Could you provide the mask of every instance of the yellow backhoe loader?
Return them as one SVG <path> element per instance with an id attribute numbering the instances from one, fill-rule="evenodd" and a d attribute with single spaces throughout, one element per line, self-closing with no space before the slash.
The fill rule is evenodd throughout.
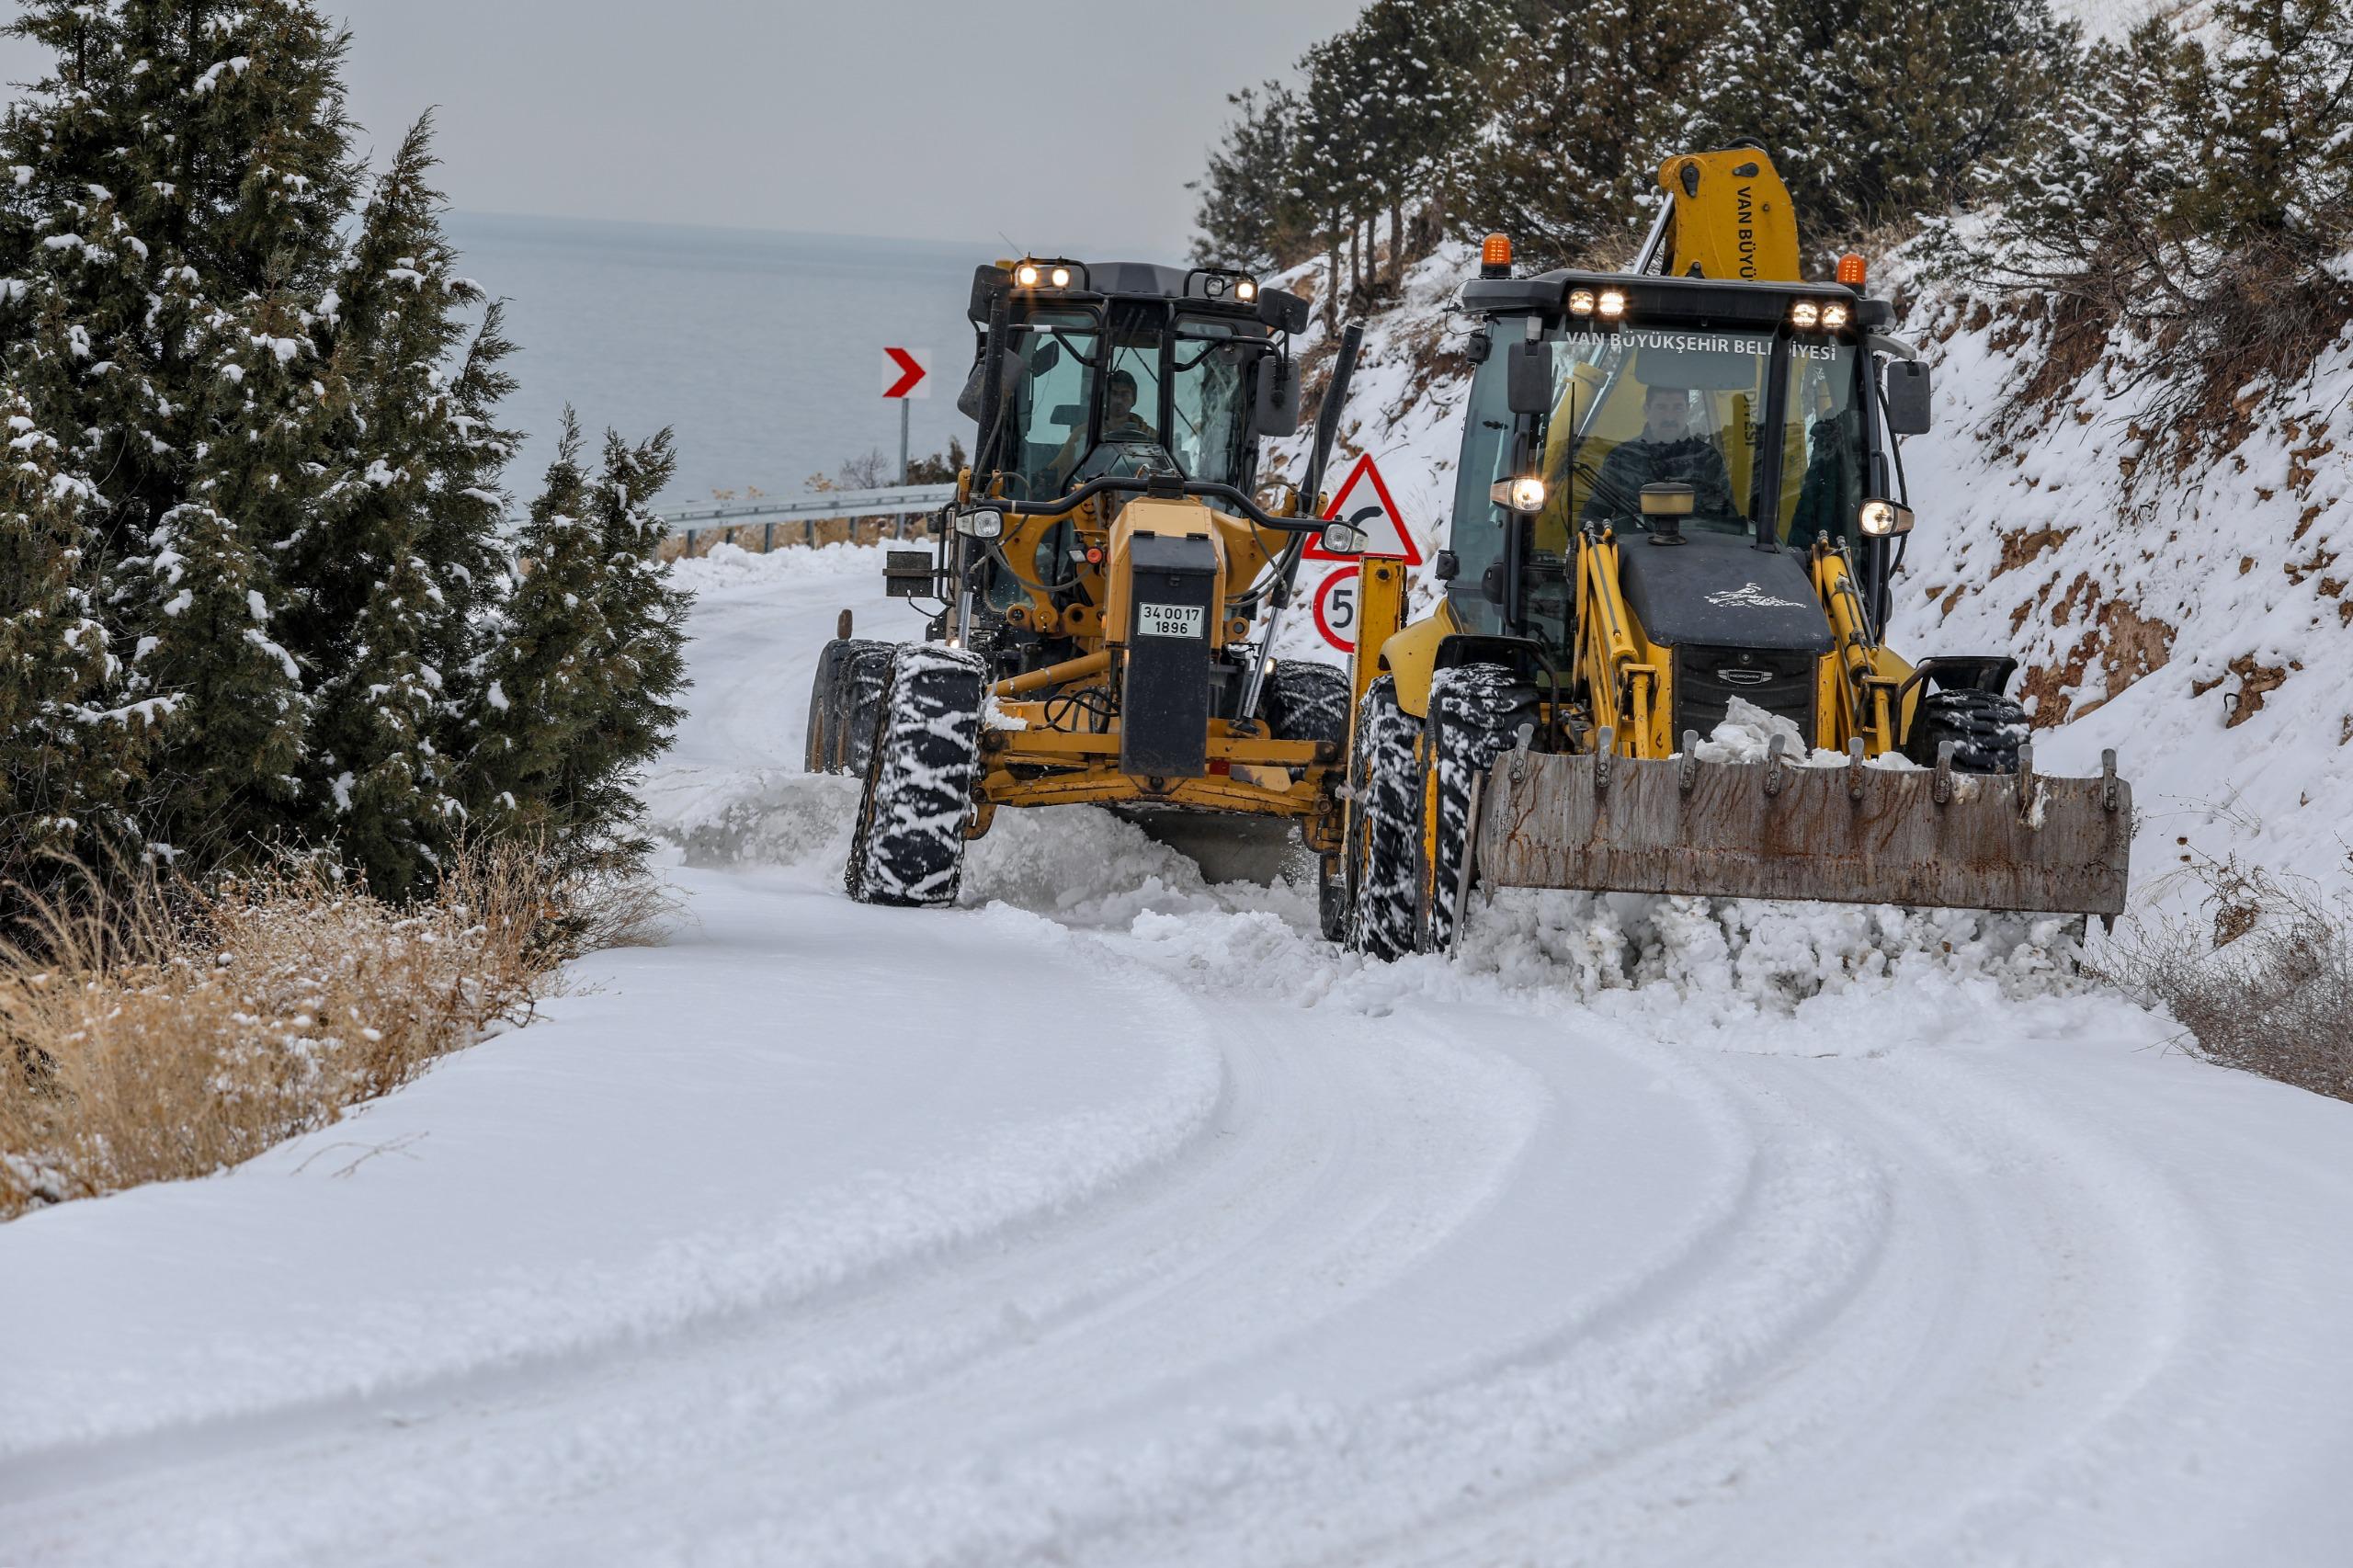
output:
<path id="1" fill-rule="evenodd" d="M 1307 301 L 1229 270 L 1030 257 L 977 268 L 969 312 L 979 344 L 961 406 L 980 426 L 973 465 L 959 477 L 957 499 L 933 519 L 934 549 L 889 551 L 885 574 L 892 595 L 937 601 L 923 642 L 835 641 L 822 654 L 810 714 L 809 767 L 861 773 L 865 783 L 846 884 L 859 902 L 923 906 L 954 900 L 966 842 L 987 832 L 998 808 L 1089 802 L 1122 812 L 1205 860 L 1222 840 L 1288 843 L 1295 828 L 1313 850 L 1336 850 L 1340 821 L 1337 786 L 1351 700 L 1344 670 L 1268 657 L 1272 633 L 1311 536 L 1340 553 L 1361 548 L 1361 529 L 1313 516 L 1361 331 L 1348 329 L 1321 409 L 1303 484 L 1270 511 L 1257 498 L 1257 443 L 1296 431 L 1300 375 L 1289 345 L 1308 322 Z"/>
<path id="2" fill-rule="evenodd" d="M 1638 261 L 1629 272 L 1515 274 L 1507 236 L 1491 236 L 1460 305 L 1477 320 L 1449 545 L 1432 563 L 1445 591 L 1433 616 L 1406 627 L 1402 562 L 1363 562 L 1344 842 L 1322 859 L 1324 931 L 1379 956 L 1448 947 L 1473 883 L 2114 915 L 2124 907 L 2132 812 L 2111 752 L 2094 779 L 2037 776 L 2024 712 L 2005 692 L 2017 661 L 1985 653 L 1906 662 L 1885 643 L 1893 573 L 1912 522 L 1899 439 L 1929 428 L 1929 373 L 1910 347 L 1887 335 L 1889 304 L 1864 293 L 1864 258 L 1842 257 L 1834 282 L 1802 281 L 1789 194 L 1763 151 L 1744 148 L 1669 158 L 1658 174 L 1664 197 Z"/>

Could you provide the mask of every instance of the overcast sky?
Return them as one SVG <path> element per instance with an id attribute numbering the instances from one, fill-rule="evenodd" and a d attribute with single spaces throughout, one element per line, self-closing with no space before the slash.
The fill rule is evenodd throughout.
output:
<path id="1" fill-rule="evenodd" d="M 421 108 L 438 105 L 444 188 L 466 210 L 957 240 L 1011 238 L 1016 248 L 1104 254 L 1106 247 L 1174 257 L 1190 236 L 1191 179 L 1226 116 L 1225 92 L 1287 69 L 1307 45 L 1345 25 L 1362 0 L 1183 0 L 1178 4 L 1023 0 L 326 0 L 353 31 L 351 108 L 380 152 Z M 35 51 L 0 44 L 0 77 L 21 83 L 43 69 Z"/>

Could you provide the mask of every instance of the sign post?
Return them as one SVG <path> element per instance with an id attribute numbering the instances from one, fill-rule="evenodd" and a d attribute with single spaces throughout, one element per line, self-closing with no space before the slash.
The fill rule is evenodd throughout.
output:
<path id="1" fill-rule="evenodd" d="M 884 347 L 883 397 L 897 402 L 901 412 L 898 473 L 897 482 L 902 486 L 910 483 L 910 400 L 930 397 L 928 372 L 933 358 L 931 350 Z"/>

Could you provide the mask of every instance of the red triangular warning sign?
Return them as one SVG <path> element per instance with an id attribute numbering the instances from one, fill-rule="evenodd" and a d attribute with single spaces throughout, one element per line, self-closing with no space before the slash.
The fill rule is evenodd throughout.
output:
<path id="1" fill-rule="evenodd" d="M 1365 555 L 1399 559 L 1410 565 L 1422 564 L 1423 557 L 1384 483 L 1370 453 L 1361 455 L 1324 514 L 1324 520 L 1346 519 L 1367 530 L 1369 539 Z M 1320 539 L 1312 539 L 1303 552 L 1306 557 L 1318 560 L 1354 561 L 1359 558 L 1324 551 Z M 1359 483 L 1370 480 L 1370 494 L 1358 494 Z"/>

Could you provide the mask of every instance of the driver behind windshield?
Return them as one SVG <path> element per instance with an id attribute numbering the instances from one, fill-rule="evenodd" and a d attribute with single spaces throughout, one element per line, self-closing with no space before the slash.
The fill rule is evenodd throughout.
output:
<path id="1" fill-rule="evenodd" d="M 1711 440 L 1691 434 L 1690 393 L 1683 388 L 1654 384 L 1644 390 L 1644 425 L 1641 437 L 1620 443 L 1604 460 L 1582 518 L 1587 522 L 1641 520 L 1641 493 L 1646 484 L 1667 483 L 1690 484 L 1695 492 L 1693 514 L 1696 518 L 1740 524 L 1742 516 L 1733 502 L 1728 470 L 1722 454 Z"/>
<path id="2" fill-rule="evenodd" d="M 1157 441 L 1157 428 L 1134 413 L 1139 392 L 1138 381 L 1131 371 L 1114 369 L 1107 379 L 1102 439 L 1107 442 L 1135 440 Z M 1074 428 L 1052 460 L 1052 471 L 1059 480 L 1067 478 L 1079 460 L 1086 432 L 1083 425 Z"/>

